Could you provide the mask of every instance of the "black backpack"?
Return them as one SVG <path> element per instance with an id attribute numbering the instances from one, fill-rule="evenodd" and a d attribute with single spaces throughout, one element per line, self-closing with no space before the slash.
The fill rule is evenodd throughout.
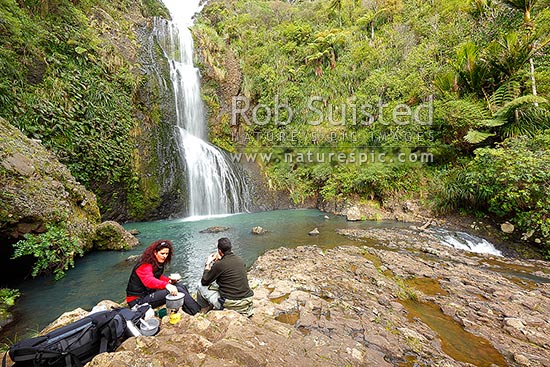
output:
<path id="1" fill-rule="evenodd" d="M 56 367 L 80 367 L 87 363 L 96 355 L 100 353 L 114 351 L 125 339 L 127 320 L 135 321 L 140 319 L 150 306 L 142 307 L 135 311 L 127 309 L 117 309 L 109 311 L 102 311 L 96 312 L 70 324 L 52 331 L 45 335 L 23 340 L 11 346 L 9 350 L 9 355 L 16 367 L 37 367 L 41 366 Z M 2 366 L 6 367 L 6 355 L 4 355 Z"/>

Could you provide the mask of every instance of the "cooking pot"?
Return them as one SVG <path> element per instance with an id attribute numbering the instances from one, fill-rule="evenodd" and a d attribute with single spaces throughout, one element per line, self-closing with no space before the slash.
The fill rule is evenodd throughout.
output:
<path id="1" fill-rule="evenodd" d="M 149 336 L 155 335 L 157 332 L 160 324 L 159 320 L 155 318 L 151 318 L 151 319 L 144 320 L 142 319 L 140 323 L 140 331 L 142 335 Z"/>
<path id="2" fill-rule="evenodd" d="M 177 292 L 179 293 L 175 296 L 174 296 L 170 294 L 166 296 L 166 308 L 169 309 L 178 310 L 183 305 L 184 301 L 184 294 L 180 292 Z"/>

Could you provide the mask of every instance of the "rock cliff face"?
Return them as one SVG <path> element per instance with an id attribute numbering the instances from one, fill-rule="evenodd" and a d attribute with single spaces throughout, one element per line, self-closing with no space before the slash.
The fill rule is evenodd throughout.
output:
<path id="1" fill-rule="evenodd" d="M 64 223 L 69 234 L 78 240 L 80 245 L 85 249 L 91 249 L 94 226 L 100 222 L 100 215 L 95 196 L 75 180 L 67 168 L 58 161 L 56 157 L 37 142 L 27 138 L 17 129 L 0 117 L 0 195 L 0 236 L 5 239 L 10 238 L 17 240 L 28 233 L 41 233 L 46 231 L 45 225 L 52 223 Z"/>
<path id="2" fill-rule="evenodd" d="M 131 190 L 119 183 L 93 182 L 92 189 L 97 195 L 102 208 L 102 217 L 121 222 L 155 220 L 177 215 L 185 211 L 185 184 L 184 169 L 181 164 L 173 132 L 173 122 L 176 118 L 168 63 L 161 50 L 154 34 L 154 18 L 144 10 L 144 2 L 130 2 L 124 16 L 127 30 L 122 27 L 105 12 L 96 11 L 93 17 L 97 24 L 95 28 L 106 42 L 113 45 L 119 55 L 128 65 L 139 86 L 134 92 L 134 110 L 127 112 L 133 114 L 136 123 L 127 137 L 134 147 L 129 158 L 132 166 L 133 186 Z M 148 4 L 159 3 L 159 17 L 168 18 L 169 14 L 159 0 Z"/>
<path id="3" fill-rule="evenodd" d="M 23 260 L 22 264 L 10 260 L 13 254 L 13 244 L 22 239 L 28 234 L 40 234 L 46 232 L 50 226 L 62 229 L 71 240 L 76 240 L 76 244 L 86 252 L 93 248 L 101 250 L 108 249 L 128 249 L 139 242 L 117 223 L 106 222 L 100 225 L 101 218 L 95 195 L 78 182 L 71 174 L 67 167 L 59 162 L 55 155 L 43 147 L 39 142 L 29 139 L 19 130 L 0 117 L 0 244 L 0 265 L 15 278 L 25 275 L 31 265 Z"/>
<path id="4" fill-rule="evenodd" d="M 126 340 L 116 352 L 96 356 L 87 366 L 134 366 L 139 365 L 162 366 L 378 366 L 550 366 L 550 279 L 547 263 L 539 261 L 521 261 L 486 255 L 475 255 L 443 246 L 431 233 L 420 233 L 407 229 L 376 229 L 368 231 L 342 230 L 341 234 L 358 239 L 358 246 L 323 249 L 316 247 L 281 248 L 267 252 L 256 261 L 248 275 L 254 290 L 255 316 L 246 318 L 232 311 L 214 311 L 192 317 L 184 314 L 178 324 L 172 325 L 164 317 L 159 334 L 153 337 L 133 337 Z"/>
<path id="5" fill-rule="evenodd" d="M 103 218 L 123 222 L 165 218 L 184 210 L 185 197 L 181 166 L 173 134 L 173 117 L 175 113 L 167 63 L 153 34 L 156 17 L 170 17 L 160 0 L 147 1 L 71 2 L 44 1 L 36 3 L 9 1 L 0 8 L 2 68 L 7 71 L 2 76 L 3 87 L 0 108 L 0 114 L 29 137 L 40 139 L 45 147 L 56 154 L 82 184 L 96 195 Z"/>

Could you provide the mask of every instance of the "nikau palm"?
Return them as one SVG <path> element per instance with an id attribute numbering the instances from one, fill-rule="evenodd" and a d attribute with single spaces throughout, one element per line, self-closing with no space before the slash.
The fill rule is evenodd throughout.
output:
<path id="1" fill-rule="evenodd" d="M 527 30 L 531 31 L 533 28 L 533 23 L 531 17 L 531 12 L 537 0 L 502 0 L 503 4 L 511 8 L 518 10 L 523 11 L 524 15 L 524 25 Z M 529 58 L 530 70 L 530 74 L 532 85 L 532 94 L 537 97 L 537 92 L 534 71 L 534 65 L 533 58 L 531 57 Z"/>

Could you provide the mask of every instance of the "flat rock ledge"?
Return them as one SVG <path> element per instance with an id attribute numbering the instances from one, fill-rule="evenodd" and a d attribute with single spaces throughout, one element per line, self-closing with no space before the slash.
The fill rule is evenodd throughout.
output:
<path id="1" fill-rule="evenodd" d="M 292 249 L 284 248 L 268 251 L 256 261 L 248 275 L 254 288 L 255 315 L 248 319 L 232 311 L 214 311 L 192 317 L 185 314 L 177 325 L 171 325 L 164 317 L 159 334 L 153 337 L 133 337 L 126 340 L 115 352 L 98 355 L 86 366 L 159 366 L 290 366 L 485 366 L 550 366 L 550 282 L 534 282 L 513 277 L 502 270 L 509 266 L 517 271 L 533 270 L 543 278 L 548 276 L 547 262 L 524 262 L 491 256 L 470 254 L 441 245 L 429 237 L 412 237 L 408 231 L 398 231 L 391 237 L 386 230 L 341 232 L 346 235 L 371 242 L 376 238 L 378 246 L 349 246 L 326 249 L 310 246 Z M 461 344 L 449 333 L 433 328 L 412 312 L 410 306 L 418 303 L 430 304 L 451 323 L 482 341 L 479 345 L 473 343 L 458 357 L 449 351 L 449 345 Z M 491 350 L 497 353 L 488 359 L 478 359 L 477 352 Z"/>

